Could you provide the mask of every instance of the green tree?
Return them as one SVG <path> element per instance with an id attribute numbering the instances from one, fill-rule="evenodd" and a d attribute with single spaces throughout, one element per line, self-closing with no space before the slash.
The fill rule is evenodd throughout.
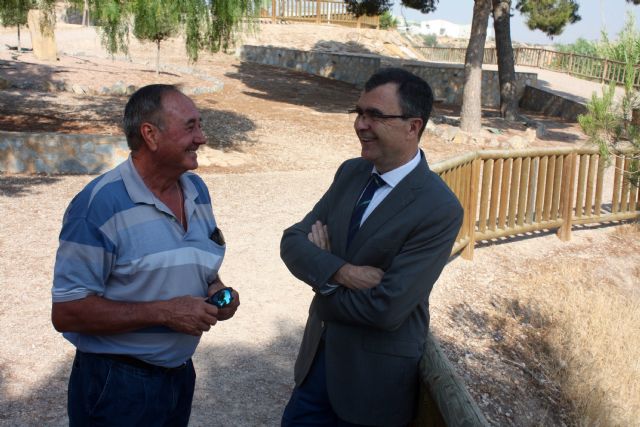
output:
<path id="1" fill-rule="evenodd" d="M 526 22 L 528 27 L 532 30 L 538 29 L 541 30 L 551 37 L 561 34 L 568 23 L 574 23 L 582 19 L 577 13 L 579 6 L 575 0 L 519 0 L 515 7 L 527 18 Z"/>
<path id="2" fill-rule="evenodd" d="M 388 11 L 386 11 L 380 15 L 380 28 L 383 29 L 390 29 L 396 28 L 398 24 L 398 20 Z"/>
<path id="3" fill-rule="evenodd" d="M 27 25 L 27 14 L 30 9 L 39 9 L 43 11 L 43 18 L 42 27 L 52 31 L 54 24 L 54 0 L 0 0 L 0 24 L 3 26 L 17 26 L 18 53 L 22 51 L 21 42 L 21 26 Z"/>
<path id="4" fill-rule="evenodd" d="M 260 0 L 169 0 L 89 0 L 89 10 L 100 29 L 103 44 L 109 53 L 128 52 L 129 35 L 132 31 L 135 38 L 155 42 L 159 53 L 160 42 L 181 32 L 185 35 L 185 47 L 190 61 L 197 61 L 199 52 L 203 50 L 214 52 L 228 49 L 243 24 L 259 14 Z M 70 0 L 78 7 L 83 7 L 86 0 Z"/>
<path id="5" fill-rule="evenodd" d="M 555 44 L 554 46 L 557 51 L 565 53 L 572 53 L 581 55 L 590 56 L 594 57 L 599 56 L 598 48 L 598 44 L 595 42 L 589 41 L 583 38 L 578 38 L 574 43 L 568 44 Z"/>
<path id="6" fill-rule="evenodd" d="M 132 4 L 133 26 L 133 34 L 138 40 L 145 41 L 150 41 L 156 44 L 156 74 L 159 74 L 160 62 L 160 48 L 161 42 L 170 38 L 176 35 L 180 28 L 180 12 L 178 8 L 178 2 L 171 0 L 135 0 Z"/>

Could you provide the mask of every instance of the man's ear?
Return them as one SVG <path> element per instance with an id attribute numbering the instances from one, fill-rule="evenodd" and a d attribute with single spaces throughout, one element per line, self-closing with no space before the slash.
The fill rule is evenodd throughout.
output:
<path id="1" fill-rule="evenodd" d="M 419 139 L 418 137 L 423 124 L 423 120 L 420 118 L 413 118 L 409 120 L 409 135 L 414 136 Z"/>
<path id="2" fill-rule="evenodd" d="M 159 129 L 154 125 L 147 122 L 142 122 L 140 129 L 141 134 L 146 146 L 151 152 L 155 152 L 158 148 L 158 144 L 157 142 Z"/>

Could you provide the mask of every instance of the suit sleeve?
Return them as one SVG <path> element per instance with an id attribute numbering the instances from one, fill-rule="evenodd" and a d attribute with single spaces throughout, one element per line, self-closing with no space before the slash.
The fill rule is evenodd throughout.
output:
<path id="1" fill-rule="evenodd" d="M 280 255 L 286 266 L 295 277 L 311 286 L 319 293 L 332 290 L 329 280 L 338 269 L 347 262 L 343 259 L 317 247 L 316 245 L 309 241 L 307 235 L 311 230 L 311 226 L 318 220 L 327 223 L 328 206 L 335 190 L 336 182 L 344 168 L 344 163 L 337 171 L 331 186 L 308 214 L 300 221 L 284 231 L 280 247 Z"/>
<path id="2" fill-rule="evenodd" d="M 390 331 L 398 329 L 420 303 L 427 299 L 433 286 L 447 262 L 462 222 L 464 212 L 455 198 L 439 208 L 416 226 L 386 271 L 380 284 L 374 288 L 366 290 L 351 290 L 341 286 L 334 294 L 316 297 L 316 308 L 320 318 L 325 321 L 332 321 L 381 329 Z"/>

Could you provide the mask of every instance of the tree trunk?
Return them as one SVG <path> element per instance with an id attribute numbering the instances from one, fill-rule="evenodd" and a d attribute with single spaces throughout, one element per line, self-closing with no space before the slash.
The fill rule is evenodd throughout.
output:
<path id="1" fill-rule="evenodd" d="M 511 0 L 493 0 L 493 14 L 499 77 L 500 91 L 500 108 L 501 116 L 508 120 L 516 120 L 518 116 L 518 103 L 516 89 L 516 80 L 514 58 L 513 50 L 510 33 L 510 22 Z"/>
<path id="2" fill-rule="evenodd" d="M 20 28 L 20 24 L 17 24 L 17 52 L 20 53 L 21 53 L 22 50 L 21 45 L 21 39 Z"/>
<path id="3" fill-rule="evenodd" d="M 156 42 L 157 46 L 156 65 L 156 75 L 159 75 L 160 59 L 160 40 L 157 40 Z"/>
<path id="4" fill-rule="evenodd" d="M 83 14 L 82 19 L 82 26 L 88 26 L 89 24 L 89 9 L 88 0 L 84 0 Z"/>
<path id="5" fill-rule="evenodd" d="M 466 132 L 475 133 L 479 132 L 481 128 L 481 99 L 482 67 L 488 20 L 489 15 L 491 11 L 491 0 L 475 0 L 473 13 L 471 33 L 465 57 L 465 71 L 461 117 L 461 129 Z"/>

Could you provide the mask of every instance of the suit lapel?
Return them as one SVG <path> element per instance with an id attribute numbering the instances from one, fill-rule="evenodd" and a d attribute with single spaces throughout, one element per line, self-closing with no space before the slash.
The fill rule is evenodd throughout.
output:
<path id="1" fill-rule="evenodd" d="M 344 199 L 334 207 L 339 210 L 336 214 L 336 230 L 340 230 L 334 235 L 336 248 L 339 248 L 338 256 L 343 256 L 346 248 L 346 243 L 351 216 L 355 207 L 357 201 L 365 186 L 369 179 L 373 165 L 367 162 L 362 164 L 358 169 L 353 179 L 350 179 L 342 192 Z"/>
<path id="2" fill-rule="evenodd" d="M 400 213 L 407 206 L 412 203 L 421 187 L 423 186 L 429 169 L 423 153 L 422 159 L 418 166 L 405 177 L 387 196 L 376 208 L 370 215 L 356 234 L 348 250 L 347 255 L 351 257 L 364 242 L 377 232 L 377 230 Z"/>

